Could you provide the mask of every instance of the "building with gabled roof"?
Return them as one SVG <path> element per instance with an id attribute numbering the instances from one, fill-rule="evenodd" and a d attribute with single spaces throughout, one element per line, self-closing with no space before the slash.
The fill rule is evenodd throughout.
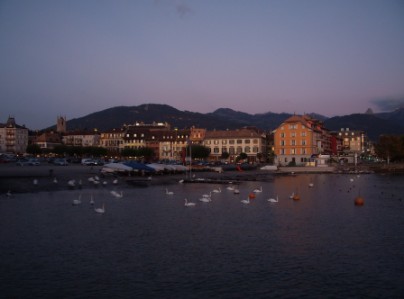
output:
<path id="1" fill-rule="evenodd" d="M 221 158 L 224 153 L 228 153 L 230 163 L 235 162 L 237 157 L 244 152 L 247 156 L 248 162 L 255 163 L 265 156 L 266 148 L 266 134 L 262 131 L 254 127 L 246 127 L 236 130 L 220 130 L 206 131 L 205 136 L 202 144 L 210 149 L 210 160 L 221 160 Z"/>
<path id="2" fill-rule="evenodd" d="M 5 152 L 17 154 L 20 153 L 25 153 L 28 145 L 28 129 L 24 126 L 18 125 L 16 122 L 14 117 L 10 116 L 5 124 L 0 124 L 0 151 Z"/>
<path id="3" fill-rule="evenodd" d="M 307 115 L 293 115 L 284 121 L 278 128 L 274 130 L 274 151 L 276 156 L 275 163 L 282 166 L 291 164 L 294 165 L 312 165 L 316 156 L 320 154 L 329 154 L 331 150 L 330 134 L 321 121 L 314 119 Z"/>

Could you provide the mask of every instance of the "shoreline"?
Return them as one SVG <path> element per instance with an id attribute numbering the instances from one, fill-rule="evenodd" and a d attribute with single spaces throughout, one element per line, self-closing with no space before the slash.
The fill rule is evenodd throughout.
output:
<path id="1" fill-rule="evenodd" d="M 119 182 L 119 186 L 146 187 L 150 185 L 166 185 L 175 184 L 184 179 L 189 179 L 187 183 L 218 183 L 231 182 L 240 183 L 244 181 L 272 181 L 275 176 L 282 175 L 315 174 L 344 174 L 361 173 L 404 174 L 404 165 L 397 166 L 381 165 L 377 168 L 367 167 L 288 167 L 282 167 L 276 171 L 270 171 L 257 169 L 253 170 L 237 171 L 225 171 L 221 173 L 209 171 L 192 171 L 193 177 L 191 180 L 185 173 L 174 173 L 158 175 L 153 175 L 151 180 L 147 180 L 147 176 L 125 176 L 101 175 L 102 166 L 86 166 L 78 164 L 73 164 L 66 166 L 59 166 L 44 164 L 37 166 L 17 166 L 14 164 L 0 164 L 0 194 L 6 194 L 9 190 L 13 193 L 42 192 L 40 191 L 57 191 L 73 189 L 102 188 L 111 187 L 113 179 L 118 178 Z M 100 177 L 100 183 L 97 187 L 88 179 L 96 176 Z M 69 180 L 75 180 L 77 186 L 73 187 L 68 185 Z M 35 179 L 39 182 L 36 184 L 32 183 Z M 101 185 L 105 180 L 106 186 Z M 53 182 L 56 177 L 57 183 Z"/>

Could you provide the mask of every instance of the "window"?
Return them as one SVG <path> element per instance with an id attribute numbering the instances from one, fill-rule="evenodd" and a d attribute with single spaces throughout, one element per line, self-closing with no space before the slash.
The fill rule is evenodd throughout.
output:
<path id="1" fill-rule="evenodd" d="M 250 144 L 251 140 L 249 139 L 245 139 L 244 142 L 246 144 Z"/>
<path id="2" fill-rule="evenodd" d="M 280 143 L 281 146 L 284 146 L 285 145 L 285 141 L 283 140 L 281 140 Z"/>
<path id="3" fill-rule="evenodd" d="M 280 155 L 284 155 L 284 149 L 280 149 Z"/>
<path id="4" fill-rule="evenodd" d="M 217 147 L 215 147 L 213 152 L 216 154 L 220 153 L 219 152 L 219 148 Z"/>
<path id="5" fill-rule="evenodd" d="M 242 140 L 240 139 L 238 139 L 237 142 L 237 144 L 242 144 Z"/>
<path id="6" fill-rule="evenodd" d="M 295 140 L 291 140 L 291 144 L 292 146 L 296 145 L 296 141 Z"/>
<path id="7" fill-rule="evenodd" d="M 301 135 L 303 137 L 307 136 L 306 135 L 306 132 L 302 132 Z"/>
<path id="8" fill-rule="evenodd" d="M 242 147 L 238 146 L 237 149 L 237 154 L 241 154 L 242 152 Z"/>
<path id="9" fill-rule="evenodd" d="M 296 153 L 294 148 L 292 149 L 291 150 L 291 154 L 294 155 Z"/>
<path id="10" fill-rule="evenodd" d="M 233 140 L 229 140 L 229 144 L 235 144 L 235 141 Z"/>
<path id="11" fill-rule="evenodd" d="M 245 148 L 245 153 L 250 153 L 250 148 L 251 147 L 247 146 Z"/>
<path id="12" fill-rule="evenodd" d="M 230 147 L 229 152 L 230 155 L 234 155 L 235 154 L 235 150 L 234 147 Z"/>
<path id="13" fill-rule="evenodd" d="M 302 141 L 302 145 L 306 145 L 306 140 L 303 139 Z"/>
<path id="14" fill-rule="evenodd" d="M 253 151 L 254 153 L 258 153 L 258 147 L 253 147 Z"/>
<path id="15" fill-rule="evenodd" d="M 222 140 L 222 144 L 224 145 L 227 144 L 227 140 Z"/>
<path id="16" fill-rule="evenodd" d="M 222 148 L 222 153 L 223 153 L 227 152 L 227 148 L 225 147 Z"/>
<path id="17" fill-rule="evenodd" d="M 284 138 L 285 137 L 285 133 L 282 132 L 280 135 L 281 138 Z"/>

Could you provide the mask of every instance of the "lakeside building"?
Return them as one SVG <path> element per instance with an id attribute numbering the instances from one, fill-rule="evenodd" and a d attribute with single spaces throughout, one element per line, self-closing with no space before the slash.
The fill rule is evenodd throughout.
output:
<path id="1" fill-rule="evenodd" d="M 15 117 L 10 116 L 5 124 L 0 124 L 0 152 L 15 153 L 13 154 L 25 153 L 28 145 L 28 129 L 24 126 L 16 124 Z"/>
<path id="2" fill-rule="evenodd" d="M 253 163 L 260 161 L 266 151 L 266 137 L 265 133 L 256 128 L 250 127 L 246 127 L 238 130 L 220 130 L 206 131 L 204 139 L 202 144 L 210 149 L 210 160 L 218 161 L 222 159 L 223 155 L 227 153 L 229 156 L 229 162 L 233 164 L 241 153 L 246 153 L 248 162 Z"/>
<path id="3" fill-rule="evenodd" d="M 293 115 L 284 121 L 278 128 L 274 130 L 274 141 L 275 163 L 282 166 L 289 165 L 314 165 L 315 157 L 321 154 L 331 154 L 331 134 L 323 125 L 320 121 L 314 119 L 307 115 Z"/>
<path id="4" fill-rule="evenodd" d="M 62 139 L 64 144 L 68 146 L 79 146 L 83 147 L 94 146 L 99 146 L 100 144 L 100 134 L 97 132 L 68 132 L 63 135 Z"/>
<path id="5" fill-rule="evenodd" d="M 338 134 L 342 141 L 342 152 L 347 153 L 355 153 L 360 154 L 365 153 L 368 151 L 369 147 L 369 141 L 364 131 L 356 130 L 351 130 L 348 128 L 341 128 Z"/>
<path id="6" fill-rule="evenodd" d="M 121 150 L 123 142 L 123 139 L 125 135 L 125 131 L 124 127 L 119 129 L 114 129 L 101 132 L 100 137 L 100 146 L 107 149 L 110 153 L 117 154 L 119 154 Z"/>
<path id="7" fill-rule="evenodd" d="M 137 149 L 145 147 L 151 148 L 154 153 L 154 158 L 158 160 L 181 160 L 183 150 L 186 146 L 189 138 L 190 130 L 171 130 L 169 126 L 160 127 L 146 126 L 129 126 L 125 131 L 122 144 L 120 146 L 120 150 L 127 148 L 132 149 Z"/>
<path id="8" fill-rule="evenodd" d="M 52 131 L 53 132 L 47 132 L 43 133 L 38 136 L 34 137 L 33 142 L 32 140 L 33 143 L 38 145 L 41 149 L 53 150 L 56 146 L 62 145 L 62 139 L 59 133 L 56 133 Z"/>

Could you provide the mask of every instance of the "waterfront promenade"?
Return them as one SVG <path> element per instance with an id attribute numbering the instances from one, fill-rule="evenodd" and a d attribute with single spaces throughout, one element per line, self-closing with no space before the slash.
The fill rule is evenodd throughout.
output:
<path id="1" fill-rule="evenodd" d="M 15 193 L 46 191 L 56 191 L 66 189 L 70 180 L 75 180 L 77 185 L 80 181 L 83 188 L 94 186 L 87 180 L 91 177 L 98 176 L 109 185 L 112 181 L 114 177 L 110 176 L 103 177 L 101 173 L 102 166 L 86 166 L 77 164 L 73 164 L 66 166 L 57 166 L 49 164 L 43 164 L 39 166 L 17 166 L 14 164 L 0 164 L 0 194 L 4 194 L 10 190 Z M 235 181 L 272 181 L 275 175 L 302 174 L 325 173 L 341 173 L 364 172 L 389 173 L 404 173 L 404 164 L 392 164 L 388 165 L 362 166 L 357 167 L 351 166 L 307 167 L 281 167 L 276 171 L 261 170 L 258 168 L 254 170 L 238 171 L 226 171 L 220 173 L 209 171 L 196 171 L 192 172 L 192 179 L 205 179 Z M 152 175 L 152 185 L 165 185 L 178 183 L 179 180 L 186 178 L 188 174 L 180 173 L 170 174 Z M 126 183 L 125 181 L 128 177 L 119 177 L 120 183 Z M 131 177 L 131 179 L 135 178 L 140 176 Z M 37 184 L 32 183 L 37 180 Z"/>

